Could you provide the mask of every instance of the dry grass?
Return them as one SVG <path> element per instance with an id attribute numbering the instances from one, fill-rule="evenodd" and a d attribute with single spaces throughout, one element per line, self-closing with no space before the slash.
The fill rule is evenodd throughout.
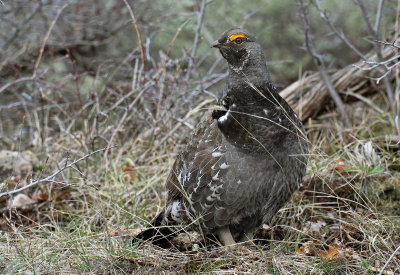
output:
<path id="1" fill-rule="evenodd" d="M 152 150 L 151 137 L 143 135 L 112 150 L 108 157 L 109 168 L 105 170 L 102 155 L 94 156 L 78 166 L 76 170 L 70 169 L 62 174 L 66 184 L 54 184 L 36 186 L 29 194 L 40 191 L 52 194 L 49 199 L 26 211 L 11 211 L 3 213 L 3 228 L 9 229 L 0 236 L 1 247 L 0 266 L 3 273 L 102 273 L 123 274 L 128 273 L 183 272 L 302 274 L 378 274 L 400 243 L 400 210 L 398 206 L 400 184 L 398 140 L 387 141 L 365 134 L 366 126 L 378 120 L 381 134 L 391 130 L 389 121 L 384 115 L 378 114 L 368 108 L 364 108 L 361 123 L 350 129 L 342 129 L 335 118 L 321 118 L 308 125 L 309 138 L 312 143 L 311 157 L 304 185 L 278 214 L 270 228 L 265 228 L 257 233 L 258 241 L 238 245 L 230 250 L 214 245 L 210 247 L 193 246 L 192 251 L 167 250 L 148 244 L 139 246 L 131 241 L 137 229 L 143 227 L 165 202 L 164 182 L 175 155 L 181 146 L 174 144 L 174 138 Z M 63 133 L 48 139 L 49 160 L 43 172 L 48 175 L 65 153 L 64 148 L 68 148 L 71 160 L 80 155 L 81 144 Z M 324 251 L 334 242 L 340 245 L 340 255 L 332 261 L 322 259 L 319 254 L 320 249 Z M 397 274 L 400 269 L 399 254 L 395 254 L 386 267 L 383 274 Z M 185 135 L 189 131 L 182 125 L 175 133 Z M 78 131 L 72 133 L 74 137 L 84 136 Z M 330 125 L 327 129 L 316 125 Z M 375 134 L 373 127 L 368 130 Z"/>

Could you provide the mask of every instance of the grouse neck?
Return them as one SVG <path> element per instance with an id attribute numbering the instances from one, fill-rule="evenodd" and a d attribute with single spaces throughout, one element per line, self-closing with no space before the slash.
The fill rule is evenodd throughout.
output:
<path id="1" fill-rule="evenodd" d="M 233 64 L 229 64 L 229 73 L 228 80 L 231 85 L 236 86 L 242 85 L 249 82 L 257 87 L 261 87 L 268 83 L 273 85 L 269 73 L 267 69 L 266 62 L 263 54 L 258 56 L 248 56 L 243 62 L 240 66 L 234 66 Z"/>

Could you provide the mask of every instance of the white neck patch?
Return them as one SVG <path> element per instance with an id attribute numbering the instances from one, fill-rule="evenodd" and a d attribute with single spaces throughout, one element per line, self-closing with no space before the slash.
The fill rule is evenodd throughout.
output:
<path id="1" fill-rule="evenodd" d="M 240 66 L 235 66 L 231 64 L 229 64 L 229 67 L 234 71 L 238 73 L 242 71 L 245 65 L 248 61 L 249 59 L 249 55 L 246 50 L 246 54 L 245 57 L 242 62 Z"/>

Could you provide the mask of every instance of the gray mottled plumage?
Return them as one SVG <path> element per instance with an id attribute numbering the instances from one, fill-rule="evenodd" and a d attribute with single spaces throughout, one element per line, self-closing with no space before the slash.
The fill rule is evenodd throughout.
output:
<path id="1" fill-rule="evenodd" d="M 263 223 L 268 223 L 298 187 L 305 173 L 307 160 L 308 148 L 302 124 L 297 116 L 284 99 L 279 96 L 270 78 L 262 49 L 253 36 L 241 29 L 233 29 L 225 32 L 212 46 L 218 48 L 229 65 L 229 75 L 219 103 L 225 109 L 207 112 L 195 130 L 187 146 L 177 158 L 167 180 L 168 200 L 164 210 L 153 222 L 153 226 L 174 225 L 183 225 L 195 229 L 199 229 L 204 233 L 220 233 L 224 227 L 226 235 L 230 232 L 235 240 L 242 240 Z M 153 230 L 139 237 L 146 239 L 157 233 Z M 230 245 L 231 241 L 221 241 Z"/>

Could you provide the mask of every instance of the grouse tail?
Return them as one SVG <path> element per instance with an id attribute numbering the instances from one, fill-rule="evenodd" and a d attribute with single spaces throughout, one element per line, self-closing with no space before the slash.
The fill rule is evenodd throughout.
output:
<path id="1" fill-rule="evenodd" d="M 166 248 L 171 246 L 170 240 L 176 236 L 176 232 L 172 231 L 170 227 L 161 225 L 164 218 L 164 211 L 160 212 L 151 222 L 151 226 L 145 229 L 136 236 L 134 240 L 141 242 L 148 241 L 156 245 L 161 247 Z"/>

